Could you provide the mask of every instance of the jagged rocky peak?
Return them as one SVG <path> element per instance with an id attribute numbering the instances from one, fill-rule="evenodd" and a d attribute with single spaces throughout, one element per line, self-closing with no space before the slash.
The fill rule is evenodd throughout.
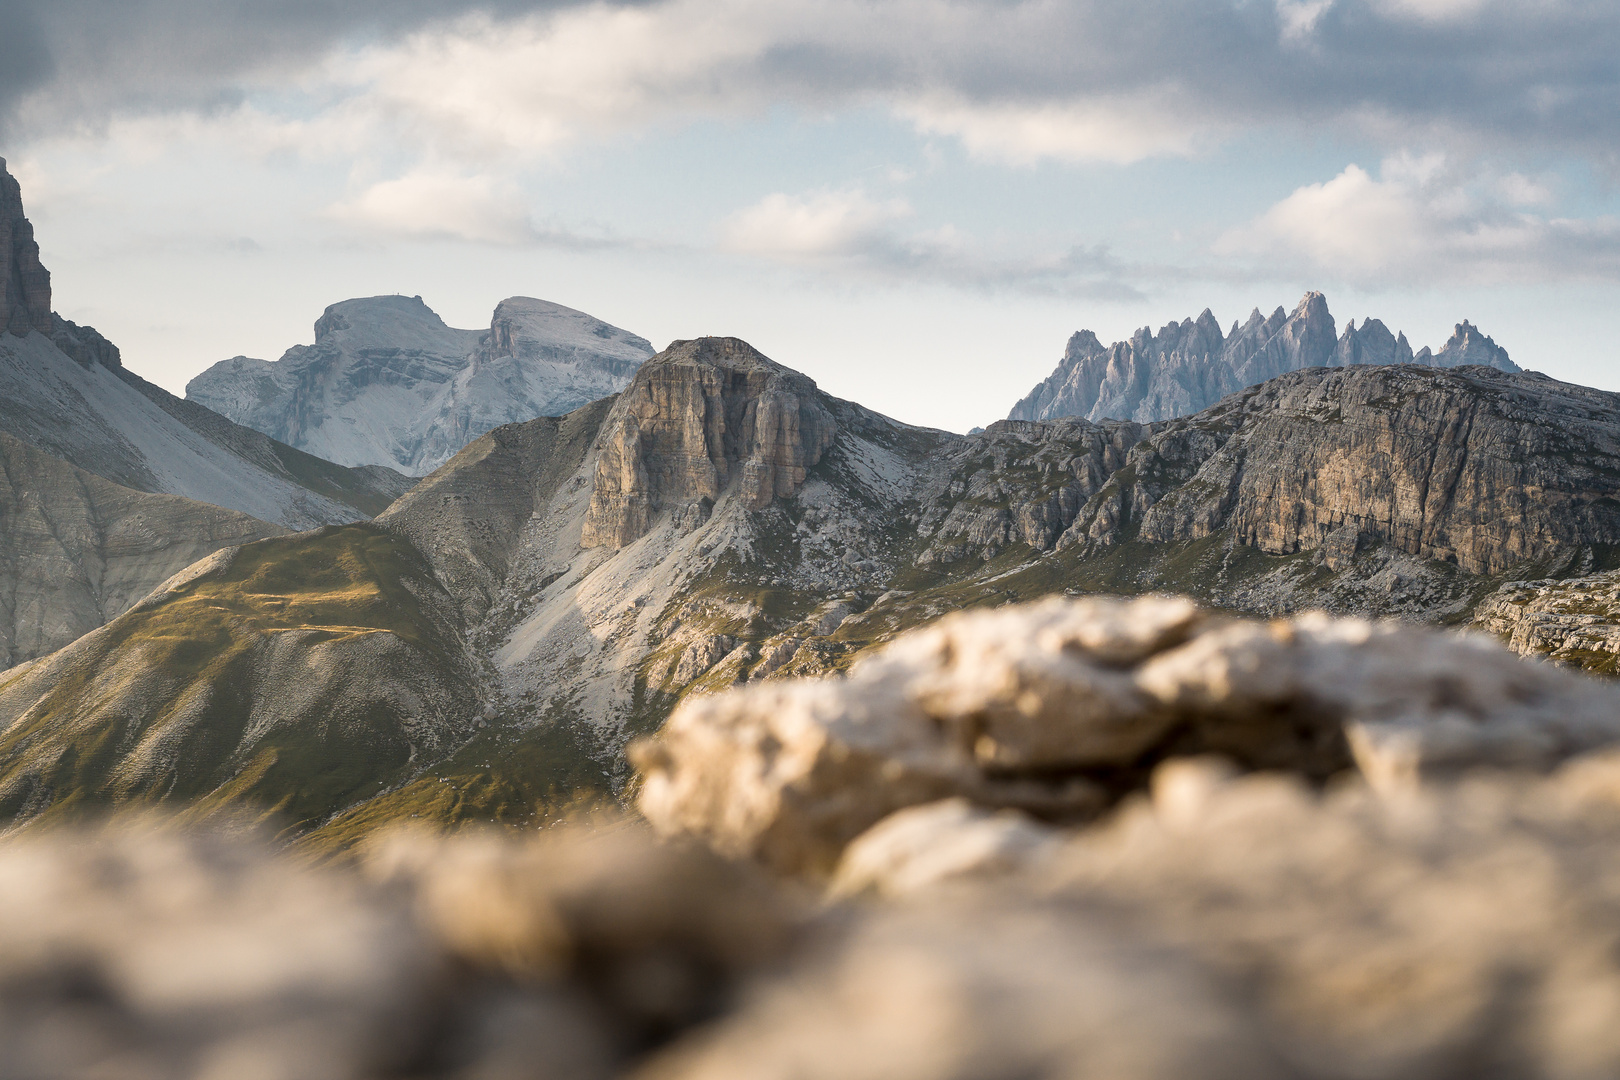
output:
<path id="1" fill-rule="evenodd" d="M 836 422 L 812 379 L 775 363 L 736 337 L 708 337 L 675 343 L 643 365 L 615 405 L 599 440 L 595 482 L 580 545 L 622 547 L 647 533 L 658 511 L 714 503 L 731 488 L 742 506 L 759 510 L 774 498 L 794 495 L 836 436 Z"/>
<path id="2" fill-rule="evenodd" d="M 1518 371 L 1504 350 L 1465 321 L 1439 354 L 1426 348 L 1415 355 L 1404 334 L 1393 333 L 1380 320 L 1369 318 L 1358 327 L 1353 319 L 1339 337 L 1324 294 L 1313 291 L 1304 296 L 1291 314 L 1279 305 L 1268 318 L 1255 309 L 1244 324 L 1234 323 L 1225 336 L 1211 312 L 1164 327 L 1157 335 L 1145 326 L 1129 340 L 1105 347 L 1089 330 L 1074 334 L 1056 371 L 1010 411 L 1009 419 L 1038 421 L 1078 416 L 1094 421 L 1110 418 L 1152 423 L 1199 412 L 1230 394 L 1287 373 L 1309 367 L 1415 363 L 1441 368 L 1479 363 L 1509 372 Z"/>
<path id="3" fill-rule="evenodd" d="M 1521 370 L 1509 357 L 1507 351 L 1466 320 L 1455 325 L 1454 332 L 1438 353 L 1431 355 L 1427 346 L 1418 355 L 1417 362 L 1439 367 L 1454 367 L 1475 364 L 1487 366 L 1508 372 L 1516 372 Z"/>
<path id="4" fill-rule="evenodd" d="M 24 337 L 33 329 L 50 336 L 52 330 L 50 273 L 40 262 L 40 253 L 32 225 L 25 215 L 20 185 L 7 169 L 5 159 L 0 158 L 0 331 Z"/>

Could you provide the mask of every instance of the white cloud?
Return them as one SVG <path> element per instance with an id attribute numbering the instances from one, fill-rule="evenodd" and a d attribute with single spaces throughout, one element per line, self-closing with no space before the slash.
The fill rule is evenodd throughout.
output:
<path id="1" fill-rule="evenodd" d="M 1142 295 L 1129 279 L 1130 273 L 1100 248 L 1034 252 L 985 243 L 966 236 L 952 226 L 907 230 L 904 226 L 914 215 L 904 199 L 876 200 L 859 188 L 801 194 L 774 193 L 732 215 L 722 225 L 722 247 L 732 252 L 833 275 L 841 281 L 853 272 L 891 283 L 931 283 L 981 291 L 1015 290 L 1026 293 L 1114 299 L 1139 299 Z"/>
<path id="2" fill-rule="evenodd" d="M 913 215 L 910 206 L 901 198 L 880 202 L 857 190 L 815 192 L 807 195 L 770 194 L 754 205 L 737 212 L 723 226 L 723 243 L 729 250 L 791 261 L 813 260 L 864 255 L 876 248 L 893 242 L 892 225 Z"/>
<path id="3" fill-rule="evenodd" d="M 354 198 L 330 207 L 326 213 L 333 219 L 368 232 L 398 237 L 462 240 L 491 245 L 515 246 L 535 243 L 540 236 L 518 191 L 491 177 L 462 175 L 439 171 L 420 171 L 371 185 Z"/>
<path id="4" fill-rule="evenodd" d="M 1154 156 L 1185 156 L 1214 141 L 1222 126 L 1205 120 L 1168 90 L 1131 97 L 1107 97 L 1076 103 L 975 103 L 959 97 L 938 96 L 897 106 L 897 113 L 913 122 L 922 133 L 955 136 L 976 158 L 1028 166 L 1045 159 L 1129 164 Z"/>
<path id="5" fill-rule="evenodd" d="M 1378 178 L 1352 164 L 1331 180 L 1299 188 L 1253 222 L 1222 237 L 1215 253 L 1248 259 L 1254 267 L 1271 271 L 1314 274 L 1368 288 L 1413 284 L 1489 284 L 1620 278 L 1620 220 L 1609 218 L 1576 219 L 1535 214 L 1525 208 L 1547 202 L 1551 194 L 1544 185 L 1520 174 L 1497 176 L 1455 168 L 1443 155 L 1396 156 L 1383 161 Z"/>

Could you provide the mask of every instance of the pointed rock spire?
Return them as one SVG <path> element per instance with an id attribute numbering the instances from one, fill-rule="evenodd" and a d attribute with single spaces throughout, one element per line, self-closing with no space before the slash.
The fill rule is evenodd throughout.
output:
<path id="1" fill-rule="evenodd" d="M 19 182 L 7 171 L 5 160 L 0 157 L 0 331 L 24 337 L 33 329 L 47 335 L 52 333 L 50 274 L 41 263 L 32 225 L 25 216 Z"/>

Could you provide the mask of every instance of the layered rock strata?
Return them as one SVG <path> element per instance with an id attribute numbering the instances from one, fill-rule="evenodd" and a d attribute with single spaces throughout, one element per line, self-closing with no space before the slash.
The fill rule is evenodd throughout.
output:
<path id="1" fill-rule="evenodd" d="M 609 413 L 599 444 L 597 469 L 580 545 L 622 547 L 645 534 L 658 511 L 714 502 L 734 484 L 740 505 L 758 511 L 776 498 L 794 495 L 838 434 L 836 423 L 810 379 L 775 363 L 734 337 L 677 342 L 643 366 Z"/>
<path id="2" fill-rule="evenodd" d="M 1172 423 L 1133 449 L 1113 484 L 1082 511 L 1059 544 L 1112 543 L 1127 535 L 1153 542 L 1190 540 L 1229 530 L 1235 541 L 1275 555 L 1315 550 L 1336 570 L 1363 549 L 1378 544 L 1487 575 L 1567 547 L 1620 543 L 1620 399 L 1610 393 L 1478 368 L 1440 372 L 1400 366 L 1297 372 L 1235 396 L 1199 417 Z"/>
<path id="3" fill-rule="evenodd" d="M 1442 368 L 1479 364 L 1514 373 L 1519 370 L 1501 347 L 1464 320 L 1437 354 L 1426 347 L 1415 355 L 1404 334 L 1394 335 L 1378 319 L 1368 319 L 1358 329 L 1353 319 L 1336 339 L 1335 322 L 1321 293 L 1308 293 L 1290 316 L 1280 307 L 1264 318 L 1257 309 L 1243 325 L 1235 323 L 1226 335 L 1207 308 L 1197 319 L 1168 324 L 1156 335 L 1146 327 L 1129 340 L 1105 347 L 1090 330 L 1074 334 L 1056 371 L 1010 411 L 1010 420 L 1049 420 L 1076 416 L 1095 421 L 1111 418 L 1147 423 L 1192 415 L 1245 388 L 1302 368 L 1413 363 Z"/>

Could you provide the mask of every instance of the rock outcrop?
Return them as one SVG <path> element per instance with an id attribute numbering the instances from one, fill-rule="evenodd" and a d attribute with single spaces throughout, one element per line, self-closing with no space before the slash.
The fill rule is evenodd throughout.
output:
<path id="1" fill-rule="evenodd" d="M 734 337 L 677 341 L 642 367 L 615 405 L 604 426 L 591 501 L 580 542 L 583 547 L 623 547 L 646 533 L 656 512 L 714 502 L 735 483 L 737 500 L 747 509 L 759 510 L 776 498 L 794 495 L 836 437 L 837 425 L 811 379 L 776 364 Z"/>
<path id="2" fill-rule="evenodd" d="M 1394 336 L 1380 320 L 1368 319 L 1357 329 L 1353 319 L 1336 340 L 1334 320 L 1321 293 L 1309 292 L 1290 316 L 1280 306 L 1268 319 L 1255 310 L 1247 322 L 1225 335 L 1208 309 L 1196 319 L 1166 325 L 1157 335 L 1144 327 L 1131 339 L 1105 348 L 1090 330 L 1074 334 L 1058 369 L 1009 412 L 1010 420 L 1052 420 L 1071 416 L 1097 421 L 1109 418 L 1147 423 L 1192 415 L 1245 388 L 1305 367 L 1412 363 L 1443 368 L 1479 364 L 1510 372 L 1519 371 L 1502 348 L 1465 321 L 1437 354 L 1426 347 L 1415 355 L 1404 335 Z"/>
<path id="3" fill-rule="evenodd" d="M 855 668 L 848 680 L 772 684 L 688 700 L 655 738 L 632 753 L 645 776 L 638 803 L 649 820 L 664 833 L 697 835 L 729 855 L 752 857 L 791 874 L 829 874 L 852 839 L 892 812 L 950 796 L 995 809 L 1014 808 L 1059 821 L 1093 817 L 1125 791 L 1143 786 L 1154 763 L 1177 756 L 1217 754 L 1247 769 L 1283 770 L 1319 782 L 1354 765 L 1380 791 L 1411 790 L 1426 777 L 1484 764 L 1544 770 L 1573 755 L 1620 740 L 1620 692 L 1551 668 L 1514 663 L 1488 639 L 1456 639 L 1402 626 L 1313 616 L 1267 625 L 1217 619 L 1184 600 L 1150 598 L 1128 603 L 1106 600 L 1060 601 L 950 617 L 901 639 Z"/>
<path id="4" fill-rule="evenodd" d="M 1275 555 L 1315 550 L 1335 569 L 1362 549 L 1376 544 L 1485 575 L 1564 549 L 1620 543 L 1620 396 L 1529 375 L 1514 375 L 1478 368 L 1444 371 L 1395 366 L 1296 372 L 1235 396 L 1200 417 L 1172 423 L 1133 450 L 1116 486 L 1084 509 L 1060 543 L 1107 545 L 1129 534 L 1151 542 L 1187 541 L 1228 529 L 1235 541 Z"/>
<path id="5" fill-rule="evenodd" d="M 216 364 L 187 384 L 187 397 L 245 425 L 311 453 L 347 466 L 385 465 L 417 477 L 433 471 L 475 438 L 502 424 L 560 415 L 620 390 L 653 349 L 645 340 L 571 308 L 525 297 L 510 297 L 496 306 L 488 332 L 450 328 L 419 297 L 381 296 L 334 303 L 315 324 L 315 344 L 291 348 L 275 363 L 241 356 Z"/>
<path id="6" fill-rule="evenodd" d="M 39 248 L 32 225 L 25 216 L 19 182 L 7 171 L 4 159 L 0 157 L 0 332 L 23 337 L 34 331 L 47 335 L 52 333 L 51 293 L 50 274 L 41 263 Z"/>
<path id="7" fill-rule="evenodd" d="M 1620 570 L 1556 580 L 1552 579 L 1510 582 L 1482 600 L 1473 613 L 1475 626 L 1495 635 L 1521 656 L 1546 658 L 1554 662 L 1605 674 L 1620 674 Z"/>

